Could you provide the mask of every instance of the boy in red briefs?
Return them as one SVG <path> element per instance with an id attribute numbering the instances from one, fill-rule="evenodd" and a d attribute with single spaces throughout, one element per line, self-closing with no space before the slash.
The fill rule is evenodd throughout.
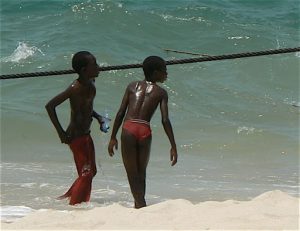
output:
<path id="1" fill-rule="evenodd" d="M 146 183 L 146 170 L 149 158 L 152 136 L 151 134 L 150 121 L 159 104 L 161 113 L 163 126 L 171 145 L 170 156 L 172 166 L 176 164 L 177 160 L 177 151 L 173 131 L 168 114 L 168 94 L 164 89 L 157 85 L 157 82 L 164 82 L 167 78 L 167 71 L 165 62 L 162 58 L 155 56 L 150 56 L 144 60 L 143 65 L 145 80 L 133 82 L 128 85 L 118 112 L 117 112 L 108 148 L 111 157 L 114 153 L 114 148 L 118 149 L 118 140 L 115 138 L 124 118 L 121 137 L 121 149 L 123 162 L 126 170 L 129 183 L 135 202 L 135 208 L 146 207 L 145 195 Z"/>
<path id="2" fill-rule="evenodd" d="M 69 204 L 72 205 L 89 201 L 91 192 L 92 180 L 96 174 L 95 153 L 94 144 L 90 134 L 90 128 L 93 118 L 96 118 L 100 124 L 101 130 L 105 132 L 102 127 L 104 122 L 102 116 L 97 113 L 93 110 L 93 101 L 96 94 L 95 79 L 99 74 L 99 67 L 94 56 L 90 53 L 86 51 L 80 51 L 73 56 L 72 62 L 72 66 L 76 73 L 78 73 L 78 78 L 65 90 L 49 101 L 46 105 L 46 109 L 53 124 L 56 129 L 62 143 L 68 144 L 72 151 L 78 175 L 78 177 L 67 192 L 63 195 L 59 197 L 59 199 L 70 198 Z M 56 111 L 56 107 L 68 99 L 71 107 L 71 119 L 69 125 L 65 131 L 62 127 L 58 119 Z"/>

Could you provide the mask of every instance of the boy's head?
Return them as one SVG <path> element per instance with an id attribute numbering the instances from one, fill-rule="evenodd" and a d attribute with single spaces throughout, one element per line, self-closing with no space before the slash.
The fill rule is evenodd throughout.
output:
<path id="1" fill-rule="evenodd" d="M 72 59 L 72 66 L 76 73 L 77 73 L 80 75 L 84 74 L 83 73 L 83 70 L 90 77 L 94 77 L 98 76 L 99 72 L 99 67 L 96 61 L 96 59 L 90 52 L 86 51 L 80 51 L 75 54 Z"/>
<path id="2" fill-rule="evenodd" d="M 154 82 L 158 81 L 162 82 L 166 79 L 167 75 L 166 66 L 165 62 L 161 57 L 155 56 L 150 56 L 146 58 L 143 63 L 143 69 L 146 81 L 150 81 Z"/>

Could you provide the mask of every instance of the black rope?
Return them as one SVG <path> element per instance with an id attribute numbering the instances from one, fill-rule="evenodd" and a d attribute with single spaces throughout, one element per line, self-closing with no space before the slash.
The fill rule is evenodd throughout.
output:
<path id="1" fill-rule="evenodd" d="M 212 61 L 231 59 L 259 56 L 279 54 L 285 53 L 300 52 L 300 46 L 295 48 L 285 48 L 279 49 L 269 50 L 254 52 L 238 53 L 225 55 L 209 56 L 194 58 L 183 59 L 173 60 L 166 61 L 166 65 L 184 64 L 188 63 L 192 63 Z M 72 74 L 76 72 L 73 70 L 63 70 L 59 71 L 48 71 L 42 72 L 26 73 L 14 74 L 0 75 L 0 80 L 22 78 L 33 77 L 46 76 L 59 75 Z M 99 67 L 100 71 L 122 70 L 127 69 L 140 68 L 142 67 L 142 63 L 136 64 L 120 65 L 113 66 Z"/>

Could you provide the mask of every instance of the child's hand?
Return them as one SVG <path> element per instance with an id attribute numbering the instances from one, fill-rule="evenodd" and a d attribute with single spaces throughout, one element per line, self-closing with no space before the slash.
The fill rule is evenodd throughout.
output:
<path id="1" fill-rule="evenodd" d="M 108 146 L 108 152 L 110 156 L 113 156 L 114 154 L 114 150 L 113 150 L 115 146 L 116 151 L 118 148 L 118 143 L 117 139 L 111 139 Z"/>
<path id="2" fill-rule="evenodd" d="M 105 117 L 101 117 L 101 120 L 99 120 L 100 126 L 100 130 L 105 133 L 107 133 L 110 127 L 109 126 L 109 121 L 110 123 L 111 119 Z"/>
<path id="3" fill-rule="evenodd" d="M 171 166 L 174 166 L 177 162 L 177 158 L 178 158 L 177 154 L 177 150 L 175 148 L 171 148 L 170 153 Z"/>
<path id="4" fill-rule="evenodd" d="M 70 144 L 71 142 L 71 137 L 64 132 L 65 133 L 59 134 L 59 135 L 61 142 L 62 143 L 66 144 Z"/>

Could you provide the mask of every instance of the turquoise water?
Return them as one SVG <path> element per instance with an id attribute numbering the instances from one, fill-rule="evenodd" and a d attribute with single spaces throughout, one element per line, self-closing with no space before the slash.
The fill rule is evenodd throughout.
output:
<path id="1" fill-rule="evenodd" d="M 160 123 L 160 112 L 155 113 L 152 123 L 153 136 L 152 151 L 148 169 L 147 190 L 147 200 L 150 205 L 167 199 L 184 198 L 196 203 L 204 200 L 250 199 L 266 191 L 278 189 L 299 197 L 299 53 L 278 55 L 172 66 L 168 67 L 168 80 L 162 86 L 168 91 L 170 116 L 172 122 L 179 153 L 179 161 L 175 167 L 171 167 L 169 161 L 169 143 Z M 239 0 L 207 1 L 135 1 L 131 0 L 121 1 L 39 1 L 35 0 L 19 1 L 1 0 L 1 74 L 7 74 L 71 69 L 70 61 L 73 54 L 80 50 L 89 50 L 96 56 L 101 66 L 138 63 L 150 55 L 158 55 L 167 60 L 194 57 L 190 55 L 167 52 L 163 49 L 173 49 L 203 54 L 216 55 L 299 46 L 299 1 L 245 1 Z M 49 208 L 69 209 L 66 201 L 56 201 L 55 197 L 61 195 L 70 185 L 76 177 L 72 156 L 67 146 L 61 144 L 44 108 L 49 99 L 66 88 L 76 76 L 72 75 L 55 76 L 1 81 L 1 196 L 2 216 L 18 216 L 20 210 L 25 213 L 31 209 Z M 91 206 L 103 206 L 117 202 L 132 207 L 132 200 L 119 151 L 113 159 L 109 157 L 106 150 L 110 134 L 101 134 L 95 122 L 92 129 L 97 154 L 98 173 L 93 182 Z M 122 71 L 102 72 L 96 82 L 97 92 L 94 109 L 100 113 L 108 113 L 112 119 L 119 106 L 125 87 L 129 82 L 144 78 L 139 68 Z M 68 124 L 70 106 L 66 103 L 58 108 L 58 113 L 64 126 Z"/>

